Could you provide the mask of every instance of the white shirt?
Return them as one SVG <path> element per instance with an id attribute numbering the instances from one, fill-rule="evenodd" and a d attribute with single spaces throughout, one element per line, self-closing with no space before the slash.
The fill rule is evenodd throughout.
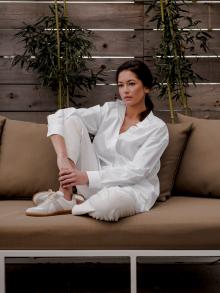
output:
<path id="1" fill-rule="evenodd" d="M 105 187 L 118 186 L 123 188 L 127 186 L 127 191 L 132 193 L 136 198 L 138 203 L 138 212 L 142 212 L 150 209 L 153 205 L 159 195 L 159 180 L 157 174 L 160 168 L 160 158 L 168 144 L 169 138 L 167 126 L 161 119 L 156 117 L 151 111 L 144 120 L 131 127 L 126 131 L 120 134 L 119 132 L 125 117 L 126 106 L 122 101 L 118 100 L 115 102 L 107 102 L 102 106 L 98 105 L 93 107 L 76 109 L 70 108 L 59 110 L 54 114 L 48 116 L 48 132 L 47 136 L 54 134 L 59 134 L 63 136 L 63 121 L 73 114 L 79 116 L 87 128 L 89 133 L 95 135 L 93 143 L 96 154 L 100 164 L 100 169 L 96 171 L 87 171 L 89 182 L 89 188 L 94 189 L 101 189 Z"/>

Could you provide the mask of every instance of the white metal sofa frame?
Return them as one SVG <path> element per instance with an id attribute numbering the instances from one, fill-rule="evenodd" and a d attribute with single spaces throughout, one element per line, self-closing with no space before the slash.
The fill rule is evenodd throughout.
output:
<path id="1" fill-rule="evenodd" d="M 33 257 L 60 258 L 67 257 L 127 257 L 128 257 L 130 261 L 130 293 L 137 293 L 137 257 L 145 257 L 149 259 L 158 258 L 163 259 L 161 258 L 172 257 L 175 263 L 175 257 L 181 257 L 185 260 L 190 258 L 201 257 L 209 258 L 212 257 L 216 257 L 218 262 L 220 255 L 220 250 L 0 250 L 0 293 L 6 293 L 6 286 L 5 282 L 6 278 L 5 273 L 6 258 Z"/>

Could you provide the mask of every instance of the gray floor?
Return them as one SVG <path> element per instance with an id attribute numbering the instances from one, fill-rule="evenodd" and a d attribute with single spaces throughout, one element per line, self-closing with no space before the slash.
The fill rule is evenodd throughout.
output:
<path id="1" fill-rule="evenodd" d="M 101 264 L 87 263 L 85 264 L 18 264 L 20 265 L 8 264 L 6 267 L 6 285 L 7 293 L 17 292 L 40 293 L 68 293 L 72 292 L 77 293 L 129 293 L 129 264 Z M 151 293 L 155 292 L 172 293 L 181 292 L 194 293 L 220 293 L 220 265 L 198 264 L 138 264 L 138 293 Z"/>

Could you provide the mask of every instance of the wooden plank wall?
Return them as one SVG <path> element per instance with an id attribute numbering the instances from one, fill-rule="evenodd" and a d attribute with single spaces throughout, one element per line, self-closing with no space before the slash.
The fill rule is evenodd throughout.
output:
<path id="1" fill-rule="evenodd" d="M 93 69 L 97 68 L 102 64 L 106 65 L 105 73 L 105 83 L 97 85 L 95 89 L 91 91 L 80 101 L 82 106 L 88 107 L 98 103 L 102 104 L 106 101 L 114 100 L 117 95 L 117 89 L 114 78 L 115 72 L 119 64 L 134 57 L 145 60 L 154 73 L 152 58 L 159 43 L 160 37 L 160 32 L 154 30 L 155 24 L 149 22 L 151 15 L 145 15 L 147 4 L 142 1 L 127 1 L 121 2 L 112 0 L 107 2 L 95 0 L 88 3 L 80 1 L 68 1 L 68 13 L 71 21 L 84 27 L 93 30 L 93 39 L 96 49 L 93 53 L 94 58 Z M 34 73 L 23 70 L 18 67 L 11 67 L 11 62 L 14 55 L 22 51 L 22 47 L 13 36 L 24 22 L 31 23 L 41 16 L 50 14 L 48 4 L 54 2 L 42 0 L 26 1 L 19 0 L 17 1 L 0 1 L 0 115 L 4 115 L 15 119 L 31 121 L 46 122 L 46 116 L 57 109 L 56 98 L 51 91 L 40 86 Z M 218 1 L 209 1 L 205 3 L 189 3 L 188 8 L 192 17 L 202 21 L 200 27 L 204 29 L 215 29 L 210 33 L 214 36 L 210 43 L 211 52 L 205 54 L 199 50 L 199 56 L 203 58 L 191 59 L 197 72 L 208 80 L 204 83 L 199 85 L 195 88 L 191 87 L 189 92 L 193 95 L 190 101 L 194 116 L 220 119 L 220 60 L 214 55 L 220 55 L 220 0 Z M 152 93 L 157 114 L 169 122 L 167 100 L 159 101 L 156 97 L 156 93 Z"/>

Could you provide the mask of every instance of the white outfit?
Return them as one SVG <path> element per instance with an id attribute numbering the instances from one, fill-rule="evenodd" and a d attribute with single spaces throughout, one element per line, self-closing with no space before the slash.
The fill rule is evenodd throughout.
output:
<path id="1" fill-rule="evenodd" d="M 69 158 L 73 160 L 80 169 L 86 171 L 89 179 L 89 186 L 77 186 L 77 190 L 81 193 L 88 199 L 82 204 L 74 206 L 73 211 L 74 215 L 88 213 L 95 218 L 105 220 L 118 220 L 118 218 L 150 210 L 159 195 L 159 181 L 157 174 L 160 168 L 160 158 L 165 149 L 168 144 L 169 139 L 167 126 L 163 121 L 150 112 L 144 120 L 131 127 L 126 131 L 120 134 L 119 132 L 125 116 L 126 106 L 122 101 L 108 102 L 101 106 L 98 105 L 87 109 L 85 108 L 78 109 L 70 108 L 59 110 L 54 114 L 48 116 L 48 136 L 58 134 L 64 137 Z M 88 132 L 95 135 L 93 145 L 90 141 Z"/>

